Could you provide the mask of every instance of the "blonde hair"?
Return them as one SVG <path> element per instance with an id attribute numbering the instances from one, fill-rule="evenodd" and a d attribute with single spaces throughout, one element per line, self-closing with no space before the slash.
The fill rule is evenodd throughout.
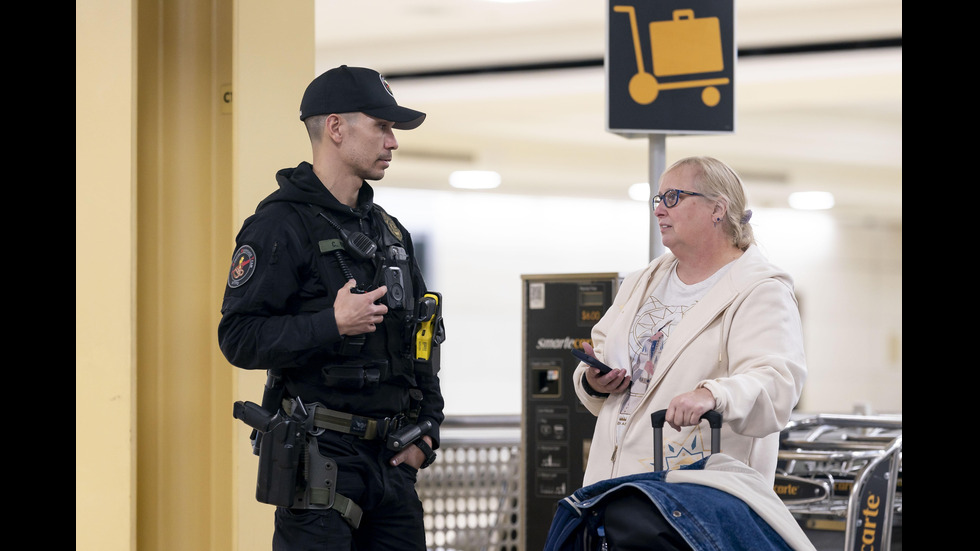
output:
<path id="1" fill-rule="evenodd" d="M 743 251 L 756 241 L 749 221 L 753 212 L 746 208 L 747 201 L 743 183 L 737 173 L 723 161 L 707 156 L 694 156 L 678 160 L 665 170 L 664 175 L 679 166 L 691 166 L 696 169 L 695 180 L 699 192 L 709 199 L 722 202 L 727 208 L 722 222 L 724 230 L 729 233 L 733 245 Z"/>

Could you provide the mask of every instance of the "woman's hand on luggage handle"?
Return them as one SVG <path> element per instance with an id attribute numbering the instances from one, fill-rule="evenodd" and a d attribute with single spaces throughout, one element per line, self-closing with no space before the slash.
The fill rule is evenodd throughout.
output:
<path id="1" fill-rule="evenodd" d="M 717 405 L 713 395 L 707 388 L 702 387 L 679 395 L 673 398 L 667 407 L 665 420 L 673 429 L 679 431 L 681 427 L 698 425 L 703 414 L 714 409 Z"/>

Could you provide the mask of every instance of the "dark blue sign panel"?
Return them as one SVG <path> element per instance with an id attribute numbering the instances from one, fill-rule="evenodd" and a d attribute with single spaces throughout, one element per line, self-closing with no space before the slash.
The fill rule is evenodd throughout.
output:
<path id="1" fill-rule="evenodd" d="M 734 72 L 736 56 L 734 37 L 734 0 L 608 0 L 606 69 L 607 87 L 607 129 L 612 132 L 625 134 L 674 133 L 734 133 Z"/>

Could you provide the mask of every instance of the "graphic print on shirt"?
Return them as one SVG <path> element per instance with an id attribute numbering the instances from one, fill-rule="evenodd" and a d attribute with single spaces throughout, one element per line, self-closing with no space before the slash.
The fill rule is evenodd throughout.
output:
<path id="1" fill-rule="evenodd" d="M 656 371 L 657 363 L 668 338 L 671 327 L 680 322 L 684 315 L 694 304 L 675 306 L 666 305 L 656 296 L 651 296 L 639 309 L 633 323 L 629 342 L 632 367 L 630 388 L 625 395 L 621 407 L 617 425 L 617 442 L 621 442 L 625 427 L 630 417 L 641 402 Z M 672 468 L 680 464 L 696 461 L 700 449 L 696 446 L 686 446 L 682 443 L 689 439 L 685 438 L 681 443 L 670 442 L 664 458 L 667 466 Z M 648 464 L 654 470 L 653 456 L 640 459 L 641 463 Z M 691 436 L 691 430 L 698 427 L 689 427 L 681 434 Z M 697 444 L 699 439 L 695 438 L 693 444 Z"/>
<path id="2" fill-rule="evenodd" d="M 673 306 L 666 305 L 655 296 L 649 298 L 639 309 L 633 323 L 629 340 L 630 356 L 635 367 L 638 361 L 638 357 L 643 351 L 644 346 L 658 328 L 666 326 L 664 332 L 665 336 L 669 335 L 669 325 L 680 321 L 683 316 L 693 305 Z"/>
<path id="3" fill-rule="evenodd" d="M 630 386 L 623 399 L 617 426 L 617 439 L 621 438 L 626 424 L 646 392 L 656 370 L 656 365 L 667 339 L 670 327 L 679 321 L 689 306 L 679 307 L 668 306 L 653 295 L 640 307 L 634 320 L 629 341 L 631 362 L 631 379 Z"/>
<path id="4" fill-rule="evenodd" d="M 645 393 L 653 377 L 655 367 L 666 340 L 664 329 L 672 323 L 668 321 L 652 335 L 647 338 L 639 355 L 634 359 L 631 374 L 631 381 L 628 394 L 621 407 L 621 415 L 626 416 L 630 415 Z"/>
<path id="5" fill-rule="evenodd" d="M 623 433 L 649 389 L 649 384 L 661 375 L 657 366 L 661 351 L 665 346 L 669 333 L 727 271 L 731 267 L 730 263 L 706 279 L 691 285 L 683 283 L 676 274 L 676 265 L 672 266 L 669 275 L 660 281 L 636 314 L 630 331 L 629 348 L 634 377 L 629 390 L 624 398 L 617 425 L 617 443 L 621 442 Z M 670 432 L 671 440 L 665 442 L 664 457 L 667 468 L 673 469 L 699 460 L 706 456 L 700 425 L 691 427 L 683 427 L 679 433 Z M 642 464 L 648 466 L 651 471 L 655 469 L 653 457 L 637 459 Z M 662 328 L 662 334 L 658 334 L 658 328 Z M 672 369 L 683 369 L 682 365 Z"/>
<path id="6" fill-rule="evenodd" d="M 708 456 L 704 445 L 701 426 L 682 427 L 678 437 L 664 443 L 664 460 L 665 464 L 662 468 L 672 470 L 698 461 Z M 652 457 L 642 460 L 652 472 L 656 467 Z"/>

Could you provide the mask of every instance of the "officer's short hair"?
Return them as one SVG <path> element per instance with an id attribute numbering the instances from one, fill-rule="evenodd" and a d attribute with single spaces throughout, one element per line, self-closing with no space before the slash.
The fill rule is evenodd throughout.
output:
<path id="1" fill-rule="evenodd" d="M 315 115 L 307 118 L 303 121 L 308 132 L 311 142 L 317 142 L 322 139 L 325 126 L 325 121 L 328 115 Z"/>

